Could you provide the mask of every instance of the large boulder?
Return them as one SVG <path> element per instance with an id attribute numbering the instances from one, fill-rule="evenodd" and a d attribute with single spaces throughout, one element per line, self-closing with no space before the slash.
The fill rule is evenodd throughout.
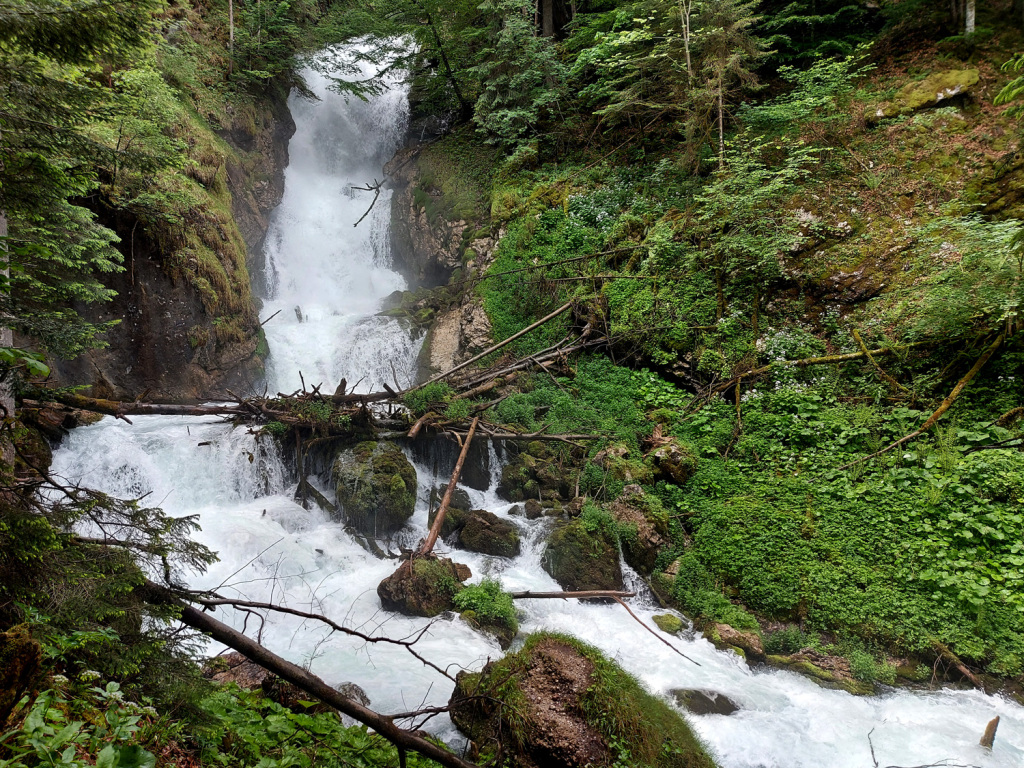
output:
<path id="1" fill-rule="evenodd" d="M 637 485 L 628 485 L 622 494 L 608 509 L 627 534 L 622 536 L 624 556 L 628 564 L 642 574 L 648 575 L 653 571 L 658 553 L 671 545 L 668 527 L 668 516 L 658 499 L 648 495 Z"/>
<path id="2" fill-rule="evenodd" d="M 931 74 L 923 80 L 906 84 L 896 95 L 893 100 L 878 107 L 874 118 L 894 117 L 900 114 L 907 114 L 928 107 L 934 107 L 947 100 L 966 93 L 979 82 L 979 69 L 966 69 L 964 70 L 950 70 Z"/>
<path id="3" fill-rule="evenodd" d="M 728 716 L 739 710 L 738 706 L 730 699 L 724 695 L 716 692 L 697 689 L 674 689 L 669 692 L 676 704 L 680 707 L 694 714 L 699 715 L 715 714 Z"/>
<path id="4" fill-rule="evenodd" d="M 550 537 L 542 561 L 543 568 L 567 591 L 605 590 L 622 590 L 623 582 L 616 541 L 604 527 L 590 530 L 579 519 L 555 530 Z"/>
<path id="5" fill-rule="evenodd" d="M 413 514 L 416 498 L 417 479 L 415 469 L 398 446 L 394 443 L 366 441 L 341 451 L 333 464 L 332 475 L 340 508 L 345 522 L 363 534 L 375 537 L 390 535 L 402 527 Z"/>
<path id="6" fill-rule="evenodd" d="M 526 768 L 580 768 L 584 766 L 643 765 L 655 768 L 714 768 L 714 763 L 684 720 L 664 702 L 648 694 L 636 680 L 593 648 L 566 637 L 543 633 L 529 636 L 521 650 L 485 666 L 481 673 L 460 673 L 450 703 L 452 721 L 473 740 L 482 758 Z"/>
<path id="7" fill-rule="evenodd" d="M 441 533 L 442 537 L 463 549 L 484 554 L 506 557 L 516 557 L 520 552 L 520 540 L 518 530 L 515 525 L 486 510 L 476 510 L 464 511 L 459 509 L 449 508 L 442 524 Z M 429 521 L 432 526 L 437 514 L 435 510 L 429 517 Z"/>
<path id="8" fill-rule="evenodd" d="M 392 575 L 383 580 L 378 586 L 377 593 L 384 609 L 412 616 L 433 617 L 445 611 L 454 609 L 453 597 L 463 588 L 462 582 L 471 577 L 470 569 L 463 564 L 455 563 L 448 559 L 429 556 L 415 556 L 411 561 L 405 560 Z"/>

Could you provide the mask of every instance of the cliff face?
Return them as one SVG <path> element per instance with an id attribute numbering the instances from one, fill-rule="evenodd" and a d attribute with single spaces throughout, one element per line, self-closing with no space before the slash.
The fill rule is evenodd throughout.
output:
<path id="1" fill-rule="evenodd" d="M 260 101 L 258 111 L 215 132 L 205 123 L 196 123 L 196 136 L 189 149 L 191 163 L 184 171 L 204 202 L 173 227 L 140 220 L 128 212 L 98 206 L 98 218 L 120 236 L 125 272 L 109 275 L 104 282 L 118 294 L 110 303 L 78 308 L 90 321 L 120 321 L 104 335 L 108 347 L 89 351 L 73 361 L 52 361 L 54 375 L 60 385 L 89 384 L 95 396 L 129 400 L 148 392 L 153 399 L 195 399 L 226 394 L 225 390 L 245 391 L 261 376 L 266 350 L 252 287 L 262 284 L 262 247 L 270 214 L 283 195 L 288 142 L 294 130 L 283 88 L 278 88 Z"/>

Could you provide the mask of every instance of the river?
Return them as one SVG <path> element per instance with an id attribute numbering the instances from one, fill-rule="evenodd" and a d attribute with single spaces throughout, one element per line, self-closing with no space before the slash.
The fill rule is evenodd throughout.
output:
<path id="1" fill-rule="evenodd" d="M 289 102 L 298 129 L 291 142 L 284 196 L 267 237 L 268 295 L 263 316 L 281 311 L 266 327 L 271 353 L 266 374 L 270 391 L 291 392 L 305 383 L 323 383 L 331 392 L 342 376 L 365 392 L 396 380 L 404 387 L 413 379 L 421 342 L 395 320 L 374 317 L 382 299 L 405 283 L 389 266 L 389 193 L 384 191 L 362 224 L 353 226 L 369 207 L 373 194 L 352 189 L 373 181 L 404 135 L 408 112 L 406 88 L 399 82 L 367 102 L 343 99 L 320 73 L 305 73 L 318 102 L 293 94 Z M 307 510 L 293 501 L 294 484 L 272 442 L 211 418 L 133 417 L 133 426 L 111 418 L 75 430 L 55 453 L 53 470 L 64 477 L 124 498 L 143 495 L 173 515 L 197 515 L 202 528 L 196 538 L 219 554 L 220 560 L 204 574 L 189 574 L 192 585 L 245 597 L 313 608 L 364 632 L 406 638 L 430 622 L 383 612 L 374 589 L 395 567 L 394 561 L 377 560 L 319 510 Z M 545 629 L 571 633 L 600 648 L 659 694 L 675 688 L 699 688 L 726 694 L 741 707 L 737 714 L 686 716 L 725 768 L 871 768 L 870 731 L 880 766 L 919 766 L 944 760 L 989 768 L 1019 768 L 1024 762 L 1024 707 L 974 691 L 891 692 L 866 698 L 822 688 L 802 676 L 780 670 L 752 670 L 734 654 L 718 651 L 699 635 L 675 641 L 698 665 L 677 656 L 632 620 L 621 607 L 551 600 L 518 601 L 522 633 Z M 452 683 L 399 648 L 360 643 L 291 617 L 271 616 L 262 629 L 222 610 L 217 614 L 291 660 L 307 664 L 329 683 L 355 682 L 367 691 L 376 710 L 386 713 L 446 702 Z M 547 591 L 559 588 L 540 566 L 544 537 L 552 521 L 508 516 L 509 504 L 496 496 L 493 480 L 489 491 L 467 489 L 475 506 L 508 518 L 521 529 L 523 553 L 511 561 L 458 551 L 455 558 L 471 566 L 474 582 L 486 575 L 498 577 L 507 589 Z M 416 650 L 441 667 L 477 669 L 502 651 L 455 616 L 433 621 Z M 417 465 L 420 491 L 415 517 L 392 545 L 414 543 L 426 533 L 428 493 L 452 468 Z M 1002 719 L 993 751 L 977 746 L 985 724 L 998 714 Z M 437 717 L 428 727 L 447 741 L 460 739 L 449 721 Z M 631 600 L 634 611 L 649 623 L 657 608 L 643 596 Z M 492 475 L 501 463 L 492 447 Z"/>

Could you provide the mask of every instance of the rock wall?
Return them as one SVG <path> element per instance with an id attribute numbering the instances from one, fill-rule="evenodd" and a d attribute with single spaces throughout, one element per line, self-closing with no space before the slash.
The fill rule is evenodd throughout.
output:
<path id="1" fill-rule="evenodd" d="M 262 247 L 270 215 L 283 193 L 288 142 L 295 129 L 287 105 L 287 90 L 279 86 L 264 99 L 256 116 L 248 115 L 245 124 L 230 125 L 217 132 L 232 151 L 207 152 L 198 165 L 185 171 L 206 189 L 210 203 L 175 228 L 148 227 L 128 213 L 97 206 L 98 219 L 120 235 L 125 271 L 105 276 L 104 283 L 118 293 L 115 299 L 104 304 L 76 307 L 83 316 L 94 322 L 119 321 L 105 334 L 106 348 L 90 350 L 73 361 L 51 360 L 54 383 L 61 385 L 90 385 L 92 396 L 131 400 L 147 392 L 152 399 L 185 400 L 225 395 L 228 389 L 244 393 L 261 377 L 266 349 L 252 283 L 262 283 Z M 204 125 L 208 142 L 216 141 L 209 128 Z"/>

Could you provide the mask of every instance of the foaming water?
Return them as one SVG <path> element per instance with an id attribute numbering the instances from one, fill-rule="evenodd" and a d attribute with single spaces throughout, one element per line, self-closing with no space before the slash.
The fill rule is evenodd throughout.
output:
<path id="1" fill-rule="evenodd" d="M 424 632 L 416 651 L 444 670 L 477 669 L 502 653 L 496 643 L 453 616 L 431 621 L 383 613 L 374 590 L 396 568 L 396 561 L 376 559 L 324 513 L 294 503 L 294 485 L 272 442 L 209 418 L 133 417 L 134 426 L 110 418 L 74 431 L 54 455 L 53 473 L 124 498 L 144 495 L 173 515 L 196 515 L 202 528 L 196 538 L 219 553 L 220 559 L 206 574 L 191 574 L 192 586 L 319 611 L 367 634 L 403 639 Z M 677 656 L 615 605 L 594 605 L 562 600 L 518 600 L 523 634 L 542 629 L 574 634 L 601 649 L 660 695 L 676 688 L 700 688 L 726 694 L 742 708 L 734 716 L 687 716 L 726 768 L 863 768 L 872 765 L 867 735 L 871 732 L 880 765 L 922 765 L 944 760 L 987 768 L 1016 768 L 1024 763 L 1024 709 L 1004 699 L 966 691 L 912 692 L 896 690 L 882 696 L 860 697 L 821 688 L 802 676 L 779 670 L 752 670 L 734 654 L 720 652 L 698 635 L 671 641 L 700 666 Z M 387 132 L 405 121 L 405 90 L 399 86 L 370 104 L 344 101 L 326 90 L 326 81 L 310 74 L 311 86 L 325 97 L 319 102 L 291 101 L 298 129 L 292 145 L 285 200 L 276 216 L 269 252 L 274 273 L 271 310 L 284 310 L 266 327 L 272 351 L 269 369 L 272 389 L 298 388 L 298 369 L 308 381 L 367 378 L 363 388 L 411 374 L 418 344 L 395 322 L 373 317 L 381 298 L 402 283 L 386 266 L 387 205 L 383 194 L 367 221 L 352 227 L 370 201 L 347 193 L 345 185 L 370 180 L 397 137 Z M 270 615 L 264 625 L 222 608 L 217 615 L 292 661 L 306 663 L 332 685 L 352 680 L 368 691 L 374 708 L 386 714 L 445 702 L 453 683 L 394 645 L 364 643 L 294 617 Z M 554 591 L 559 587 L 541 568 L 545 537 L 555 521 L 510 515 L 513 506 L 496 496 L 502 456 L 489 446 L 490 489 L 466 489 L 474 507 L 488 509 L 519 527 L 523 552 L 512 560 L 459 551 L 452 554 L 472 568 L 474 581 L 492 575 L 511 590 Z M 430 490 L 448 479 L 450 466 L 434 461 L 417 463 L 420 492 L 411 523 L 384 547 L 412 546 L 426 533 Z M 649 624 L 657 609 L 643 592 L 643 583 L 624 565 L 627 581 L 641 591 L 631 608 Z M 994 750 L 986 753 L 977 743 L 987 720 L 1002 716 Z M 437 717 L 427 727 L 445 738 L 457 738 L 449 720 Z M 375 229 L 362 229 L 375 216 Z"/>
<path id="2" fill-rule="evenodd" d="M 280 205 L 274 212 L 266 240 L 268 295 L 263 314 L 279 313 L 265 327 L 271 354 L 266 371 L 271 391 L 292 392 L 300 387 L 300 370 L 307 384 L 324 383 L 331 392 L 342 378 L 347 378 L 350 389 L 361 379 L 361 391 L 379 390 L 384 382 L 408 386 L 413 380 L 421 339 L 412 337 L 397 319 L 373 317 L 385 296 L 406 287 L 404 279 L 390 268 L 390 190 L 383 189 L 374 203 L 374 192 L 357 189 L 383 180 L 382 167 L 399 146 L 408 122 L 407 87 L 396 81 L 383 93 L 365 101 L 345 97 L 330 89 L 331 80 L 322 73 L 307 69 L 303 74 L 310 91 L 319 98 L 315 101 L 293 92 L 288 101 L 297 128 L 289 144 L 289 165 L 285 172 L 285 191 Z M 362 73 L 369 77 L 373 72 L 367 64 Z"/>

